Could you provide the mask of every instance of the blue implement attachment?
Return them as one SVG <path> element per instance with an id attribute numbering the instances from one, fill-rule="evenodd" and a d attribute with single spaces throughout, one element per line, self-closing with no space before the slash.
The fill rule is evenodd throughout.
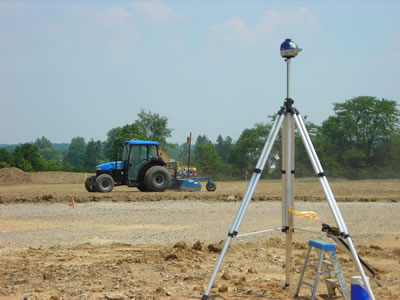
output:
<path id="1" fill-rule="evenodd" d="M 180 191 L 200 191 L 201 189 L 201 183 L 198 181 L 207 181 L 206 187 L 207 191 L 211 192 L 216 190 L 216 183 L 212 182 L 210 177 L 188 177 L 180 175 L 178 175 L 175 171 L 175 175 L 172 180 L 172 184 L 170 188 L 170 189 L 174 189 Z"/>
<path id="2" fill-rule="evenodd" d="M 201 185 L 199 181 L 192 179 L 183 179 L 179 187 L 178 186 L 178 190 L 185 191 L 200 191 L 201 189 Z"/>

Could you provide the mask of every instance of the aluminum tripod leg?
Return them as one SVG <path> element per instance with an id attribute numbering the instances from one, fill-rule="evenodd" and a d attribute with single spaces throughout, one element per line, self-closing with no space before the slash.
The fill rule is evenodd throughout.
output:
<path id="1" fill-rule="evenodd" d="M 328 202 L 331 211 L 337 225 L 340 230 L 342 235 L 347 241 L 355 263 L 363 280 L 364 285 L 369 295 L 371 300 L 375 300 L 375 298 L 360 261 L 345 224 L 333 194 L 323 170 L 315 150 L 305 126 L 304 122 L 300 114 L 294 114 L 293 116 L 303 142 L 315 172 L 318 177 Z"/>
<path id="2" fill-rule="evenodd" d="M 253 173 L 250 181 L 232 225 L 224 245 L 211 277 L 208 284 L 207 288 L 202 298 L 202 300 L 208 299 L 209 292 L 210 292 L 227 250 L 232 237 L 236 236 L 245 213 L 261 175 L 267 161 L 273 145 L 275 141 L 285 116 L 281 113 L 278 113 L 277 117 L 270 132 L 259 159 Z"/>

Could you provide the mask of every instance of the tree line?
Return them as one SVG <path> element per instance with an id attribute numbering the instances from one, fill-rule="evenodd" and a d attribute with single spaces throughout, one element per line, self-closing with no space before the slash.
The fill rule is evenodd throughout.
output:
<path id="1" fill-rule="evenodd" d="M 322 164 L 328 176 L 351 179 L 384 178 L 400 178 L 400 113 L 395 101 L 366 96 L 349 99 L 342 103 L 335 103 L 333 109 L 334 114 L 318 126 L 305 119 L 307 129 Z M 141 110 L 134 123 L 108 130 L 106 141 L 87 141 L 82 137 L 74 137 L 66 150 L 56 149 L 46 137 L 39 138 L 33 143 L 27 143 L 16 146 L 11 152 L 4 148 L 0 148 L 0 168 L 15 166 L 25 171 L 80 171 L 93 172 L 96 165 L 103 162 L 118 160 L 121 156 L 122 142 L 134 138 L 144 140 L 158 141 L 173 160 L 180 160 L 183 164 L 187 163 L 188 144 L 168 144 L 167 139 L 171 137 L 172 129 L 168 128 L 168 119 L 158 114 Z M 216 141 L 212 142 L 206 135 L 199 135 L 192 145 L 191 165 L 196 166 L 200 175 L 211 176 L 216 180 L 244 179 L 251 174 L 258 160 L 276 116 L 271 116 L 267 123 L 257 123 L 251 128 L 244 129 L 237 140 L 219 135 Z M 315 175 L 300 137 L 295 133 L 295 161 L 296 177 L 309 177 Z M 281 178 L 281 134 L 279 134 L 264 169 L 263 176 L 274 178 Z"/>

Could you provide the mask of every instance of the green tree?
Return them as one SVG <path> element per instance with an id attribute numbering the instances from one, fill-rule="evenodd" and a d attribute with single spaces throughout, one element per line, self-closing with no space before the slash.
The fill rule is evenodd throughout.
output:
<path id="1" fill-rule="evenodd" d="M 101 157 L 102 146 L 101 145 L 101 141 L 96 141 L 96 142 L 92 139 L 87 143 L 86 148 L 86 150 L 84 160 L 84 166 L 87 168 L 95 168 L 99 161 Z"/>
<path id="2" fill-rule="evenodd" d="M 196 144 L 195 144 L 197 148 L 200 145 L 208 144 L 212 144 L 211 139 L 210 141 L 206 135 L 199 135 L 196 140 Z"/>
<path id="3" fill-rule="evenodd" d="M 48 161 L 52 160 L 56 162 L 57 164 L 61 164 L 62 160 L 62 153 L 58 151 L 53 147 L 48 147 L 50 148 L 47 148 L 40 150 L 40 152 L 43 158 Z"/>
<path id="4" fill-rule="evenodd" d="M 400 129 L 392 135 L 392 139 L 387 139 L 379 148 L 376 153 L 376 162 L 375 160 L 376 168 L 376 172 L 377 178 L 400 178 Z"/>
<path id="5" fill-rule="evenodd" d="M 34 144 L 39 148 L 39 150 L 47 148 L 52 147 L 52 144 L 46 137 L 42 136 L 41 138 L 37 138 Z"/>
<path id="6" fill-rule="evenodd" d="M 182 162 L 184 161 L 184 155 L 186 144 L 180 144 L 174 143 L 176 144 L 169 143 L 165 145 L 164 144 L 163 148 L 166 152 L 167 151 L 169 158 L 174 160 L 178 160 Z"/>
<path id="7" fill-rule="evenodd" d="M 48 162 L 47 160 L 46 169 L 48 171 L 59 171 L 60 169 L 56 161 L 54 160 L 49 160 Z"/>
<path id="8" fill-rule="evenodd" d="M 84 138 L 82 137 L 73 137 L 71 141 L 70 145 L 67 151 L 65 152 L 64 163 L 64 165 L 67 161 L 71 166 L 76 167 L 82 167 L 84 166 L 84 162 L 86 150 L 86 143 Z"/>
<path id="9" fill-rule="evenodd" d="M 264 146 L 272 125 L 271 123 L 264 124 L 262 123 L 256 123 L 254 128 L 246 129 L 244 130 L 235 144 L 231 148 L 228 158 L 228 160 L 236 170 L 236 176 L 242 176 L 246 171 L 250 171 L 254 169 Z M 280 143 L 276 141 L 264 169 L 264 174 L 268 174 L 269 168 L 276 164 L 277 157 L 279 157 Z"/>
<path id="10" fill-rule="evenodd" d="M 387 163 L 383 162 L 380 164 L 384 169 L 387 175 L 386 177 L 393 177 L 400 178 L 400 128 L 393 136 L 393 138 L 386 141 L 386 144 L 382 145 L 381 149 L 383 149 L 387 152 L 387 156 L 382 156 L 387 159 Z"/>
<path id="11" fill-rule="evenodd" d="M 162 146 L 166 144 L 166 139 L 171 136 L 172 129 L 168 128 L 168 119 L 156 113 L 151 113 L 150 111 L 146 112 L 145 110 L 141 109 L 140 113 L 137 114 L 138 118 L 135 122 L 140 132 L 144 133 L 146 139 L 159 142 Z"/>
<path id="12" fill-rule="evenodd" d="M 35 145 L 37 146 L 42 157 L 47 161 L 53 160 L 57 163 L 61 163 L 62 157 L 61 153 L 55 149 L 50 141 L 46 137 L 42 136 L 41 138 L 37 138 L 34 144 Z"/>
<path id="13" fill-rule="evenodd" d="M 220 179 L 222 175 L 224 166 L 221 158 L 215 149 L 214 145 L 210 143 L 198 145 L 197 149 L 196 160 L 196 165 L 200 174 L 204 176 L 211 176 L 215 179 Z"/>
<path id="14" fill-rule="evenodd" d="M 70 163 L 64 160 L 62 167 L 62 170 L 65 172 L 69 172 L 73 171 L 73 168 Z"/>
<path id="15" fill-rule="evenodd" d="M 191 153 L 191 159 L 192 161 L 196 161 L 196 158 L 198 153 L 198 149 L 200 145 L 212 144 L 211 140 L 205 135 L 199 135 L 196 140 L 196 142 L 194 146 L 192 142 L 190 145 Z M 183 158 L 187 158 L 185 161 L 187 162 L 188 158 L 189 150 L 189 146 L 187 143 L 186 145 L 184 145 L 185 149 L 183 153 Z"/>
<path id="16" fill-rule="evenodd" d="M 7 168 L 13 166 L 14 162 L 13 161 L 13 156 L 10 152 L 3 148 L 1 148 L 0 151 L 0 168 Z"/>
<path id="17" fill-rule="evenodd" d="M 220 135 L 219 135 L 216 142 L 215 147 L 215 148 L 217 152 L 221 157 L 223 162 L 226 163 L 228 158 L 228 155 L 230 150 L 233 145 L 233 141 L 231 137 L 229 136 L 228 135 L 225 139 Z"/>
<path id="18" fill-rule="evenodd" d="M 25 171 L 43 171 L 46 165 L 44 159 L 40 156 L 39 150 L 37 146 L 29 143 L 25 143 L 16 147 L 13 153 L 14 158 L 15 166 Z"/>
<path id="19" fill-rule="evenodd" d="M 375 97 L 363 96 L 348 100 L 343 103 L 334 103 L 334 109 L 335 115 L 328 118 L 322 125 L 318 139 L 319 149 L 322 155 L 322 160 L 330 174 L 333 170 L 333 175 L 356 179 L 377 176 L 377 170 L 381 161 L 379 157 L 382 152 L 381 148 L 389 142 L 393 137 L 394 133 L 398 132 L 400 121 L 400 113 L 396 106 L 396 102 L 384 99 L 378 99 Z"/>
<path id="20" fill-rule="evenodd" d="M 19 168 L 24 171 L 29 172 L 30 172 L 34 171 L 33 167 L 30 161 L 23 159 L 22 160 L 18 160 L 18 166 L 17 164 L 18 168 Z"/>
<path id="21" fill-rule="evenodd" d="M 110 129 L 107 133 L 107 138 L 104 144 L 104 149 L 105 155 L 108 159 L 109 160 L 115 160 L 117 151 L 116 147 L 121 147 L 121 145 L 116 141 L 119 134 L 122 129 L 121 127 L 117 127 Z M 134 138 L 134 136 L 132 136 L 127 140 Z"/>

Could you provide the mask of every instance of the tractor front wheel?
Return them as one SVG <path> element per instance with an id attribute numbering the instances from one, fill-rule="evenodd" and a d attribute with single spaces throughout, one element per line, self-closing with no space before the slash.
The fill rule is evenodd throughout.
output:
<path id="1" fill-rule="evenodd" d="M 212 192 L 216 190 L 216 184 L 212 182 L 208 182 L 206 185 L 207 192 L 208 191 L 212 191 Z"/>
<path id="2" fill-rule="evenodd" d="M 92 176 L 88 177 L 85 181 L 85 186 L 88 192 L 96 192 L 96 187 L 95 183 L 96 179 L 96 176 Z"/>
<path id="3" fill-rule="evenodd" d="M 97 191 L 102 192 L 111 192 L 114 186 L 114 181 L 112 177 L 110 175 L 106 174 L 102 174 L 96 178 L 95 186 L 96 186 Z"/>
<path id="4" fill-rule="evenodd" d="M 145 186 L 148 192 L 149 191 L 158 192 L 162 192 L 169 188 L 171 184 L 171 177 L 167 169 L 164 168 L 160 166 L 152 166 L 146 173 L 144 179 Z"/>

